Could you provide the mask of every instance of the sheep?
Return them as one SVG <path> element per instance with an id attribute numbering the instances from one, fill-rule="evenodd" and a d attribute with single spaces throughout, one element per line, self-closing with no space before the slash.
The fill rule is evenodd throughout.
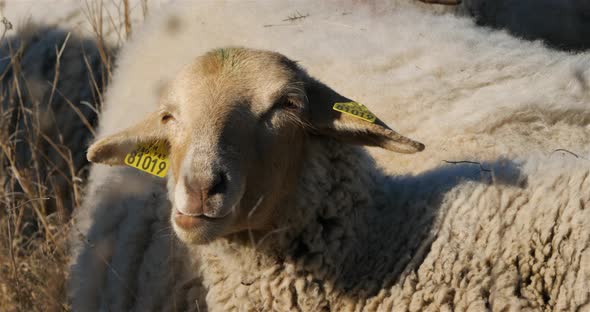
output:
<path id="1" fill-rule="evenodd" d="M 65 220 L 80 203 L 87 173 L 86 148 L 94 133 L 102 100 L 102 93 L 109 80 L 117 51 L 117 45 L 125 35 L 123 28 L 112 23 L 112 19 L 119 9 L 117 3 L 82 3 L 78 1 L 63 1 L 51 4 L 51 8 L 41 4 L 24 1 L 0 2 L 0 15 L 3 25 L 2 43 L 0 47 L 0 62 L 2 106 L 0 112 L 0 135 L 2 155 L 0 162 L 0 182 L 3 188 L 1 194 L 10 197 L 12 201 L 22 199 L 9 194 L 23 194 L 25 199 L 32 199 L 27 206 L 36 205 L 39 210 L 50 214 L 57 211 L 60 219 Z M 141 4 L 131 2 L 138 7 L 129 13 L 129 24 L 135 26 L 142 18 Z"/>
<path id="2" fill-rule="evenodd" d="M 446 8 L 446 11 L 454 11 L 460 15 L 468 16 L 474 19 L 478 25 L 482 25 L 500 29 L 505 29 L 513 35 L 530 40 L 542 40 L 553 48 L 568 50 L 585 50 L 590 48 L 590 3 L 583 1 L 567 0 L 563 1 L 547 0 L 462 0 L 419 0 L 428 3 L 434 3 L 450 5 L 458 5 L 452 9 Z"/>
<path id="3" fill-rule="evenodd" d="M 20 27 L 15 35 L 7 37 L 0 47 L 0 63 L 3 119 L 1 132 L 3 144 L 2 151 L 8 158 L 2 160 L 2 167 L 12 168 L 0 176 L 13 177 L 21 184 L 17 186 L 3 183 L 8 193 L 21 191 L 40 202 L 42 207 L 48 207 L 48 211 L 57 211 L 64 215 L 68 215 L 79 199 L 80 179 L 86 177 L 83 169 L 87 164 L 84 147 L 79 144 L 90 141 L 98 117 L 96 108 L 99 104 L 102 90 L 107 80 L 107 69 L 103 58 L 111 58 L 113 51 L 107 46 L 99 48 L 94 41 L 56 27 L 44 26 L 28 23 Z M 38 176 L 31 172 L 26 176 L 27 168 L 36 168 Z M 44 198 L 46 193 L 51 197 L 47 202 L 39 201 L 39 197 Z M 31 185 L 26 178 L 39 183 L 39 185 Z"/>
<path id="4" fill-rule="evenodd" d="M 549 51 L 537 43 L 526 43 L 504 34 L 473 27 L 470 21 L 446 15 L 436 16 L 401 2 L 366 13 L 363 8 L 347 6 L 334 9 L 329 4 L 299 3 L 295 6 L 252 3 L 232 4 L 232 10 L 257 13 L 250 18 L 235 20 L 223 4 L 201 4 L 169 10 L 151 21 L 122 52 L 101 120 L 100 137 L 124 138 L 116 134 L 158 109 L 158 96 L 185 90 L 178 82 L 169 83 L 187 62 L 213 47 L 239 45 L 276 50 L 295 59 L 309 70 L 307 74 L 294 65 L 297 75 L 319 78 L 351 98 L 361 100 L 384 122 L 425 143 L 427 150 L 409 157 L 369 148 L 367 152 L 316 133 L 305 138 L 305 154 L 289 153 L 290 160 L 302 156 L 296 191 L 249 197 L 243 232 L 231 234 L 205 232 L 211 236 L 222 235 L 205 246 L 182 242 L 211 238 L 171 229 L 172 202 L 184 200 L 182 194 L 176 198 L 171 168 L 169 183 L 131 168 L 93 166 L 85 204 L 78 213 L 72 240 L 71 300 L 75 310 L 231 309 L 303 309 L 349 307 L 368 310 L 505 309 L 583 309 L 588 300 L 587 282 L 588 197 L 579 191 L 587 187 L 588 122 L 587 99 L 588 55 Z M 298 207 L 272 219 L 278 224 L 259 231 L 258 216 L 279 195 L 294 197 L 283 202 Z M 297 11 L 310 13 L 308 17 L 286 22 L 281 20 Z M 554 149 L 571 150 L 580 158 L 559 155 Z M 442 163 L 469 158 L 483 164 Z M 265 64 L 262 68 L 270 77 L 276 67 Z M 157 115 L 173 125 L 172 115 Z M 234 117 L 252 118 L 248 110 Z M 119 154 L 135 144 L 122 144 Z M 172 169 L 178 154 L 171 152 Z M 275 185 L 289 182 L 286 176 Z M 301 49 L 312 42 L 313 49 Z M 114 164 L 120 156 L 106 161 Z M 203 136 L 210 131 L 195 131 Z"/>
<path id="5" fill-rule="evenodd" d="M 587 50 L 590 46 L 590 3 L 583 1 L 554 1 L 550 0 L 536 1 L 516 1 L 506 0 L 498 1 L 476 0 L 465 0 L 459 8 L 459 12 L 473 17 L 478 24 L 499 28 L 504 28 L 514 35 L 531 40 L 540 39 L 553 47 L 568 50 Z"/>

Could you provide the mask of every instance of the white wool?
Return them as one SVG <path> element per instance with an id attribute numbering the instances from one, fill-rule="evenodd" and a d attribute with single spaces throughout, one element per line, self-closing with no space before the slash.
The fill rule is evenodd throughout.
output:
<path id="1" fill-rule="evenodd" d="M 226 46 L 241 46 L 274 50 L 296 60 L 314 76 L 344 95 L 363 103 L 389 125 L 403 134 L 425 143 L 426 151 L 416 155 L 398 155 L 375 149 L 369 150 L 386 173 L 415 175 L 428 183 L 428 171 L 440 168 L 445 160 L 495 161 L 499 159 L 545 159 L 542 154 L 558 163 L 551 170 L 553 178 L 570 156 L 550 153 L 557 149 L 566 149 L 587 157 L 590 151 L 589 102 L 590 57 L 589 53 L 571 54 L 549 50 L 538 43 L 524 42 L 506 34 L 476 27 L 470 20 L 450 15 L 435 15 L 401 0 L 367 5 L 311 1 L 293 1 L 277 3 L 268 1 L 178 3 L 153 17 L 122 51 L 112 85 L 108 91 L 99 131 L 101 136 L 111 134 L 131 125 L 156 108 L 158 92 L 166 82 L 195 57 L 211 49 Z M 184 251 L 170 252 L 169 247 L 175 245 L 168 223 L 169 204 L 165 200 L 164 182 L 128 168 L 109 168 L 99 165 L 92 168 L 89 190 L 90 196 L 77 216 L 78 228 L 85 237 L 101 248 L 78 242 L 74 246 L 74 262 L 71 286 L 74 307 L 83 310 L 101 307 L 105 309 L 147 309 L 168 299 L 171 292 L 179 302 L 194 297 L 186 293 L 194 290 L 182 286 L 192 275 L 177 273 L 185 270 Z M 433 237 L 433 250 L 439 250 L 454 229 L 452 219 L 440 217 L 441 236 Z M 478 201 L 466 201 L 448 204 L 458 216 L 465 215 L 470 223 L 469 205 Z M 433 267 L 444 266 L 445 259 L 435 256 L 423 258 Z M 456 198 L 468 197 L 475 187 L 454 189 Z M 525 169 L 524 173 L 535 173 L 535 179 L 543 180 L 543 169 Z M 492 198 L 493 191 L 481 186 L 488 197 Z M 407 190 L 408 197 L 421 193 Z M 420 274 L 423 267 L 410 274 Z M 461 250 L 461 244 L 452 247 Z"/>
<path id="2" fill-rule="evenodd" d="M 500 153 L 538 150 L 547 153 L 559 148 L 577 147 L 580 143 L 558 133 L 571 123 L 584 122 L 586 104 L 589 97 L 587 78 L 589 74 L 590 60 L 587 54 L 574 55 L 545 49 L 540 43 L 529 43 L 513 39 L 507 34 L 474 27 L 469 19 L 458 19 L 451 15 L 435 16 L 399 3 L 376 4 L 371 7 L 338 5 L 335 10 L 330 4 L 309 4 L 299 1 L 276 4 L 265 2 L 230 3 L 226 5 L 208 1 L 183 8 L 181 13 L 162 14 L 155 17 L 121 54 L 121 62 L 126 68 L 115 77 L 114 84 L 126 86 L 109 90 L 102 128 L 105 135 L 122 129 L 156 107 L 157 92 L 167 80 L 195 57 L 214 47 L 237 45 L 274 50 L 300 62 L 311 74 L 347 96 L 364 103 L 391 126 L 409 136 L 424 141 L 429 149 L 417 157 L 433 160 L 431 152 L 471 139 L 464 135 L 482 134 L 471 146 L 469 153 L 476 153 L 483 146 L 495 145 Z M 519 117 L 525 110 L 554 125 L 553 129 L 539 128 L 529 132 L 530 140 L 498 140 L 498 136 L 507 137 L 518 128 Z M 310 16 L 292 22 L 283 20 L 298 14 Z M 550 137 L 559 140 L 548 147 Z M 412 156 L 401 156 L 405 160 L 417 160 Z M 240 12 L 240 18 L 233 18 L 234 12 Z M 588 149 L 575 151 L 585 155 Z M 496 132 L 494 137 L 489 135 L 492 130 Z M 187 43 L 177 48 L 179 42 Z M 134 112 L 129 115 L 122 111 Z"/>

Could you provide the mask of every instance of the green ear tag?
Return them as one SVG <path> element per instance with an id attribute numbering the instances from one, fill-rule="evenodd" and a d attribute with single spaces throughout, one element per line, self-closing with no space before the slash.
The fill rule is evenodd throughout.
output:
<path id="1" fill-rule="evenodd" d="M 355 117 L 369 122 L 374 123 L 377 117 L 372 113 L 362 104 L 355 102 L 340 102 L 334 104 L 333 109 L 336 111 L 351 115 Z"/>
<path id="2" fill-rule="evenodd" d="M 164 142 L 157 141 L 150 143 L 139 143 L 133 151 L 126 155 L 125 160 L 125 164 L 132 167 L 159 177 L 165 177 L 169 166 L 168 149 Z"/>

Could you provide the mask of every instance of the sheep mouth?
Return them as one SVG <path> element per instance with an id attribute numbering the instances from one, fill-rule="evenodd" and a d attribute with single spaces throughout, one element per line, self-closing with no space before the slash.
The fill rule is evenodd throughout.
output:
<path id="1" fill-rule="evenodd" d="M 190 230 L 194 229 L 199 226 L 212 223 L 218 222 L 226 218 L 229 214 L 224 215 L 219 217 L 212 217 L 204 215 L 193 216 L 184 214 L 176 209 L 175 208 L 174 215 L 174 221 L 176 225 L 185 230 Z"/>

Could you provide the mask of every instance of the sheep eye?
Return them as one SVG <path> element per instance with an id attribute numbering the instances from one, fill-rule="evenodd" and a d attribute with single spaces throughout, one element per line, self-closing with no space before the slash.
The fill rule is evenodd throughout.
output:
<path id="1" fill-rule="evenodd" d="M 293 101 L 288 98 L 285 97 L 285 98 L 280 99 L 275 106 L 282 109 L 292 110 L 296 110 L 300 108 L 293 102 Z"/>
<path id="2" fill-rule="evenodd" d="M 168 123 L 170 121 L 174 120 L 174 116 L 173 115 L 169 113 L 164 113 L 166 114 L 163 114 L 161 118 L 161 122 L 164 124 Z"/>
<path id="3" fill-rule="evenodd" d="M 287 97 L 283 97 L 276 101 L 275 101 L 271 108 L 261 115 L 261 120 L 266 120 L 272 116 L 276 113 L 283 112 L 293 113 L 297 114 L 301 110 L 297 103 L 291 100 Z"/>

